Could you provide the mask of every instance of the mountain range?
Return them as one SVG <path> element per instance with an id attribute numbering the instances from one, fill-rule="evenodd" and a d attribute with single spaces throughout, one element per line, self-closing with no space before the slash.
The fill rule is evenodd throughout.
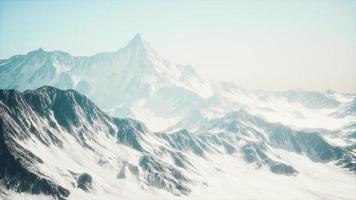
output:
<path id="1" fill-rule="evenodd" d="M 203 78 L 189 65 L 176 65 L 162 58 L 137 34 L 125 47 L 113 52 L 100 53 L 87 57 L 76 57 L 61 51 L 48 52 L 41 49 L 0 61 L 0 198 L 9 199 L 196 199 L 353 199 L 356 194 L 356 100 L 356 95 L 339 93 L 334 91 L 318 92 L 297 89 L 279 92 L 244 89 L 233 83 L 211 81 Z"/>

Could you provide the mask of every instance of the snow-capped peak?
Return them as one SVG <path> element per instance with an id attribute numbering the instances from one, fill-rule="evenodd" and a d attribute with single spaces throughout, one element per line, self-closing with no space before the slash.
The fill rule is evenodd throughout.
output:
<path id="1" fill-rule="evenodd" d="M 140 34 L 138 33 L 133 37 L 134 38 L 130 40 L 129 45 L 130 46 L 134 45 L 135 46 L 143 46 L 144 44 L 144 42 Z"/>
<path id="2" fill-rule="evenodd" d="M 35 52 L 39 52 L 40 53 L 47 52 L 42 48 L 40 46 L 40 48 L 34 51 Z"/>
<path id="3" fill-rule="evenodd" d="M 36 49 L 38 50 L 34 50 L 27 53 L 28 56 L 39 56 L 44 55 L 47 53 L 44 49 L 40 48 Z"/>
<path id="4" fill-rule="evenodd" d="M 155 67 L 160 67 L 156 64 L 164 62 L 164 58 L 163 60 L 148 43 L 144 41 L 139 33 L 137 33 L 129 42 L 124 48 L 119 50 L 119 52 L 124 53 L 124 54 L 129 56 L 133 59 L 141 63 L 138 64 L 142 65 L 148 61 L 154 64 Z"/>

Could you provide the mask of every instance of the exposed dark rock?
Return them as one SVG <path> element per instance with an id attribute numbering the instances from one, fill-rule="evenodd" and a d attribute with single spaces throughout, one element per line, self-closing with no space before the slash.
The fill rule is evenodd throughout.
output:
<path id="1" fill-rule="evenodd" d="M 146 127 L 141 123 L 135 120 L 129 119 L 122 119 L 114 118 L 114 122 L 117 127 L 118 127 L 117 136 L 118 141 L 123 144 L 127 145 L 139 151 L 143 151 L 142 144 L 141 146 L 140 142 L 142 139 L 142 134 L 144 134 L 148 131 Z"/>
<path id="2" fill-rule="evenodd" d="M 187 194 L 191 191 L 186 184 L 191 180 L 184 176 L 182 172 L 175 168 L 167 164 L 164 164 L 150 156 L 145 155 L 141 157 L 139 164 L 145 173 L 145 180 L 148 185 L 167 190 L 176 194 Z"/>
<path id="3" fill-rule="evenodd" d="M 4 133 L 10 130 L 4 125 L 3 119 L 0 119 L 0 179 L 7 189 L 12 189 L 18 192 L 27 192 L 35 194 L 43 194 L 52 196 L 57 199 L 64 199 L 69 196 L 70 193 L 69 190 L 47 179 L 40 174 L 36 170 L 33 166 L 33 164 L 42 162 L 42 160 L 28 151 L 24 149 L 14 141 L 8 138 Z"/>
<path id="4" fill-rule="evenodd" d="M 204 157 L 204 151 L 207 150 L 207 147 L 199 138 L 195 137 L 190 133 L 186 130 L 181 130 L 174 133 L 169 134 L 161 133 L 156 134 L 161 138 L 167 141 L 170 145 L 172 147 L 178 150 L 185 151 L 191 150 L 190 151 L 199 156 Z"/>
<path id="5" fill-rule="evenodd" d="M 243 154 L 245 160 L 250 163 L 255 163 L 258 168 L 262 167 L 263 165 L 267 165 L 272 172 L 277 174 L 288 175 L 295 175 L 299 172 L 291 166 L 277 161 L 275 161 L 268 156 L 265 152 L 268 150 L 266 146 L 267 145 L 262 144 L 253 143 L 245 145 L 240 149 Z"/>
<path id="6" fill-rule="evenodd" d="M 89 192 L 93 189 L 92 182 L 93 182 L 92 178 L 89 174 L 85 173 L 84 173 L 80 175 L 79 176 L 77 180 L 77 187 L 87 192 Z"/>

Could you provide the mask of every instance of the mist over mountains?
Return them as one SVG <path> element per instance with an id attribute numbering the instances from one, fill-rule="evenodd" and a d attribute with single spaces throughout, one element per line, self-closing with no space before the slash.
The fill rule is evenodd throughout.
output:
<path id="1" fill-rule="evenodd" d="M 6 199 L 183 199 L 260 199 L 264 197 L 268 199 L 353 199 L 356 194 L 356 148 L 356 113 L 355 94 L 344 94 L 333 91 L 321 92 L 294 90 L 278 92 L 247 90 L 232 83 L 213 82 L 198 75 L 191 65 L 176 65 L 162 58 L 137 34 L 126 46 L 114 52 L 99 53 L 88 57 L 75 57 L 61 51 L 48 52 L 41 49 L 0 61 L 0 197 Z"/>

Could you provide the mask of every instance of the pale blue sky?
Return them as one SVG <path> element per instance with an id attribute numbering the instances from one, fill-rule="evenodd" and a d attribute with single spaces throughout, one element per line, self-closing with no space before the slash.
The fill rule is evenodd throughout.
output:
<path id="1" fill-rule="evenodd" d="M 356 0 L 305 0 L 221 1 L 131 1 L 48 1 L 42 0 L 32 1 L 0 0 L 0 59 L 7 58 L 16 54 L 23 54 L 40 47 L 46 50 L 63 50 L 75 55 L 90 55 L 104 51 L 114 51 L 124 46 L 136 33 L 140 33 L 144 40 L 149 42 L 154 49 L 162 56 L 175 63 L 192 64 L 199 73 L 206 77 L 214 80 L 233 81 L 245 87 L 261 89 L 282 90 L 290 88 L 300 88 L 314 90 L 334 89 L 343 92 L 356 92 Z"/>

